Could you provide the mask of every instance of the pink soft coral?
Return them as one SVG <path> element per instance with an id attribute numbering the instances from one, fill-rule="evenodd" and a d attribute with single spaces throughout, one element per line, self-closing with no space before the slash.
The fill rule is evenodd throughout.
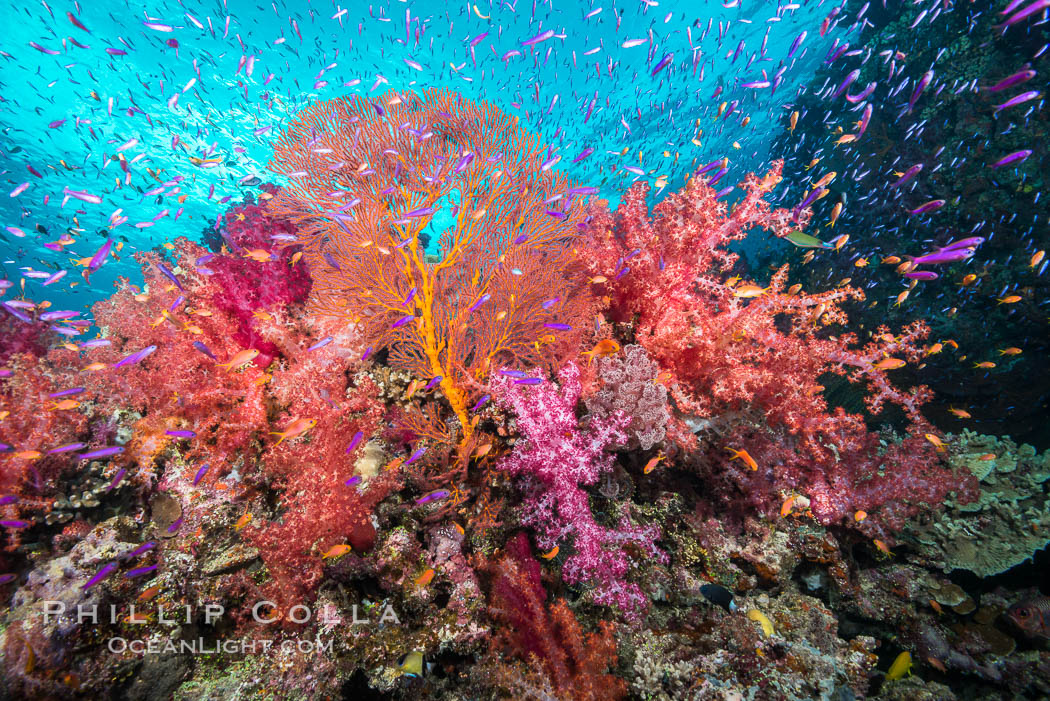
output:
<path id="1" fill-rule="evenodd" d="M 597 523 L 592 515 L 584 487 L 595 484 L 602 473 L 612 469 L 613 458 L 605 453 L 606 448 L 625 443 L 630 419 L 619 411 L 604 417 L 592 416 L 586 428 L 581 430 L 575 411 L 581 394 L 580 371 L 574 363 L 568 363 L 559 374 L 560 387 L 550 384 L 539 386 L 517 384 L 505 375 L 493 381 L 494 392 L 500 406 L 515 411 L 518 433 L 523 436 L 510 456 L 499 464 L 499 469 L 523 477 L 526 492 L 522 522 L 537 530 L 539 545 L 547 550 L 570 539 L 575 552 L 564 561 L 563 578 L 571 584 L 586 583 L 593 586 L 593 600 L 600 604 L 617 606 L 629 617 L 637 617 L 644 608 L 646 600 L 639 586 L 625 579 L 631 563 L 624 548 L 632 543 L 648 556 L 662 562 L 667 556 L 652 544 L 659 533 L 657 526 L 636 526 L 625 514 L 615 528 L 607 528 Z"/>

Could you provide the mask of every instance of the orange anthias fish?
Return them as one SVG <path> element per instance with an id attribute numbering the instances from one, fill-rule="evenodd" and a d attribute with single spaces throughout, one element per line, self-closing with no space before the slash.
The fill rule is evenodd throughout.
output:
<path id="1" fill-rule="evenodd" d="M 620 350 L 620 345 L 615 340 L 609 339 L 602 339 L 589 351 L 584 352 L 581 354 L 588 357 L 588 365 L 591 364 L 595 357 L 602 358 L 607 357 L 616 353 Z"/>
<path id="2" fill-rule="evenodd" d="M 415 578 L 414 582 L 417 587 L 422 588 L 429 584 L 433 579 L 436 571 L 432 568 L 427 568 L 420 576 Z"/>
<path id="3" fill-rule="evenodd" d="M 557 556 L 560 549 L 559 546 L 555 546 L 551 550 L 546 553 L 542 553 L 541 556 L 544 559 L 551 559 Z"/>
<path id="4" fill-rule="evenodd" d="M 348 544 L 339 544 L 331 547 L 322 555 L 322 559 L 332 559 L 340 557 L 352 551 L 351 548 Z"/>
<path id="5" fill-rule="evenodd" d="M 217 366 L 236 370 L 246 365 L 256 358 L 259 354 L 258 349 L 247 349 L 239 352 L 227 363 Z"/>
<path id="6" fill-rule="evenodd" d="M 945 451 L 946 447 L 942 440 L 934 434 L 930 433 L 927 433 L 923 435 L 928 441 L 936 447 L 938 451 Z"/>
<path id="7" fill-rule="evenodd" d="M 649 474 L 656 466 L 665 456 L 662 454 L 658 454 L 660 455 L 655 456 L 649 460 L 643 469 L 643 474 Z"/>
<path id="8" fill-rule="evenodd" d="M 739 298 L 755 298 L 764 295 L 766 292 L 766 288 L 762 288 L 755 285 L 742 285 L 735 288 L 733 292 L 733 296 Z"/>
<path id="9" fill-rule="evenodd" d="M 275 446 L 279 445 L 285 440 L 297 437 L 305 433 L 314 427 L 317 423 L 317 419 L 307 419 L 301 418 L 293 421 L 285 431 L 281 432 L 270 432 L 271 434 L 281 436 Z"/>
<path id="10" fill-rule="evenodd" d="M 757 463 L 746 450 L 737 450 L 727 447 L 728 451 L 733 454 L 732 460 L 740 459 L 754 471 L 757 471 L 758 467 Z"/>
<path id="11" fill-rule="evenodd" d="M 74 409 L 80 406 L 80 402 L 70 399 L 66 399 L 59 402 L 56 402 L 52 408 L 53 411 L 57 410 L 61 411 Z"/>
<path id="12" fill-rule="evenodd" d="M 881 360 L 873 366 L 875 369 L 882 370 L 889 370 L 898 369 L 906 365 L 906 361 L 896 358 L 889 357 Z"/>

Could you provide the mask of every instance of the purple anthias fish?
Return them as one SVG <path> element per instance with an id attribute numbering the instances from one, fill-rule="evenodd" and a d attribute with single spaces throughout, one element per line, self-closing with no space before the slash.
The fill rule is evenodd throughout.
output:
<path id="1" fill-rule="evenodd" d="M 924 166 L 921 162 L 908 168 L 900 177 L 897 181 L 891 184 L 891 187 L 899 187 L 910 180 L 923 170 Z"/>
<path id="2" fill-rule="evenodd" d="M 577 163 L 581 161 L 589 156 L 594 153 L 594 149 L 590 147 L 586 147 L 572 162 L 573 164 Z"/>
<path id="3" fill-rule="evenodd" d="M 1012 98 L 1001 104 L 995 106 L 996 112 L 1015 106 L 1022 104 L 1030 100 L 1040 97 L 1042 93 L 1036 90 L 1032 90 L 1020 94 Z"/>
<path id="4" fill-rule="evenodd" d="M 402 317 L 393 323 L 391 328 L 398 328 L 406 324 L 415 319 L 414 315 L 407 315 Z"/>
<path id="5" fill-rule="evenodd" d="M 491 395 L 485 393 L 471 409 L 471 412 L 476 412 L 490 400 Z"/>
<path id="6" fill-rule="evenodd" d="M 1010 88 L 1027 81 L 1036 76 L 1036 70 L 1027 69 L 1015 73 L 1005 78 L 992 86 L 984 88 L 987 92 L 996 92 Z"/>
<path id="7" fill-rule="evenodd" d="M 200 352 L 204 354 L 217 363 L 217 358 L 212 352 L 204 343 L 196 340 L 193 344 L 193 347 Z"/>
<path id="8" fill-rule="evenodd" d="M 438 385 L 443 379 L 441 375 L 433 377 L 424 388 L 424 391 L 427 391 Z"/>
<path id="9" fill-rule="evenodd" d="M 719 160 L 713 161 L 705 165 L 696 171 L 695 176 L 699 176 L 714 169 L 719 167 L 723 161 L 720 158 Z"/>
<path id="10" fill-rule="evenodd" d="M 541 378 L 523 378 L 514 380 L 514 384 L 523 385 L 537 385 L 543 383 L 544 380 Z"/>
<path id="11" fill-rule="evenodd" d="M 991 165 L 994 168 L 1002 167 L 1023 161 L 1029 157 L 1033 152 L 1032 150 L 1024 149 L 1008 154 Z"/>
<path id="12" fill-rule="evenodd" d="M 415 501 L 416 505 L 421 505 L 433 501 L 446 498 L 451 494 L 448 490 L 440 489 L 442 490 L 436 490 L 425 495 Z"/>
<path id="13" fill-rule="evenodd" d="M 921 214 L 938 209 L 945 204 L 945 200 L 941 199 L 935 199 L 927 202 L 912 210 L 908 210 L 910 215 L 916 215 Z"/>
<path id="14" fill-rule="evenodd" d="M 43 313 L 39 317 L 41 321 L 50 321 L 64 319 L 68 319 L 79 316 L 80 312 L 69 310 L 63 310 L 61 311 L 56 311 Z"/>
<path id="15" fill-rule="evenodd" d="M 527 39 L 520 42 L 522 46 L 531 46 L 556 36 L 554 30 L 547 30 Z"/>
<path id="16" fill-rule="evenodd" d="M 974 253 L 974 249 L 970 248 L 961 248 L 957 249 L 944 249 L 915 258 L 913 261 L 916 265 L 924 264 L 928 265 L 950 263 L 971 258 Z"/>
<path id="17" fill-rule="evenodd" d="M 490 299 L 490 294 L 486 293 L 479 297 L 478 299 L 472 306 L 468 308 L 468 311 L 471 312 L 475 311 L 482 305 Z"/>
<path id="18" fill-rule="evenodd" d="M 672 62 L 674 57 L 673 53 L 667 53 L 655 67 L 651 73 L 651 77 L 654 76 Z"/>
<path id="19" fill-rule="evenodd" d="M 77 394 L 84 391 L 85 388 L 81 387 L 76 387 L 48 394 L 49 398 L 57 398 Z"/>
<path id="20" fill-rule="evenodd" d="M 5 310 L 20 320 L 26 323 L 32 323 L 33 319 L 29 316 L 15 307 L 11 305 L 9 301 L 5 301 L 2 305 Z"/>
<path id="21" fill-rule="evenodd" d="M 54 454 L 79 450 L 87 446 L 86 443 L 79 442 L 77 443 L 73 443 L 67 444 L 48 450 L 48 454 Z"/>
<path id="22" fill-rule="evenodd" d="M 59 270 L 48 277 L 42 284 L 42 286 L 47 286 L 52 284 L 58 281 L 67 275 L 68 271 L 66 270 Z"/>
<path id="23" fill-rule="evenodd" d="M 155 564 L 153 565 L 132 569 L 125 573 L 125 578 L 135 578 L 152 572 L 158 569 L 159 565 Z"/>
<path id="24" fill-rule="evenodd" d="M 206 463 L 200 467 L 194 477 L 192 483 L 193 486 L 196 486 L 202 480 L 209 468 L 209 464 Z"/>
<path id="25" fill-rule="evenodd" d="M 124 448 L 120 446 L 111 446 L 83 453 L 78 456 L 79 460 L 86 460 L 90 459 L 110 457 L 124 452 Z"/>
<path id="26" fill-rule="evenodd" d="M 104 262 L 112 247 L 113 243 L 112 239 L 108 239 L 98 250 L 89 261 L 88 266 L 89 270 L 93 271 L 98 269 L 102 264 Z"/>
<path id="27" fill-rule="evenodd" d="M 987 240 L 983 237 L 975 236 L 951 242 L 945 246 L 941 247 L 941 250 L 951 250 L 961 248 L 971 248 L 983 244 Z"/>
<path id="28" fill-rule="evenodd" d="M 121 481 L 126 474 L 126 468 L 120 468 L 114 476 L 109 485 L 106 487 L 105 491 L 108 492 L 115 488 Z"/>
<path id="29" fill-rule="evenodd" d="M 0 527 L 12 529 L 20 529 L 30 527 L 31 523 L 27 521 L 17 520 L 0 520 Z"/>
<path id="30" fill-rule="evenodd" d="M 499 373 L 501 375 L 507 376 L 515 378 L 524 378 L 528 376 L 526 372 L 515 370 L 500 370 Z"/>
<path id="31" fill-rule="evenodd" d="M 329 344 L 333 341 L 333 337 L 329 336 L 322 339 L 313 345 L 307 348 L 307 352 L 317 350 Z"/>
<path id="32" fill-rule="evenodd" d="M 930 281 L 938 278 L 939 276 L 936 272 L 930 271 L 910 271 L 903 276 L 910 279 L 925 281 Z"/>
<path id="33" fill-rule="evenodd" d="M 928 70 L 919 80 L 909 100 L 907 108 L 907 113 L 911 113 L 911 112 L 922 93 L 932 80 L 934 74 L 934 70 Z"/>
<path id="34" fill-rule="evenodd" d="M 167 278 L 173 282 L 180 291 L 183 291 L 183 288 L 180 282 L 171 270 L 161 263 L 157 262 L 155 264 L 162 274 L 164 274 Z"/>
<path id="35" fill-rule="evenodd" d="M 197 435 L 193 430 L 167 430 L 164 435 L 180 438 L 193 438 Z"/>
<path id="36" fill-rule="evenodd" d="M 352 438 L 352 439 L 345 452 L 349 453 L 359 444 L 363 437 L 363 432 L 357 431 Z"/>
<path id="37" fill-rule="evenodd" d="M 86 590 L 98 583 L 114 571 L 118 567 L 118 563 L 114 562 L 110 562 L 105 565 L 86 583 L 82 587 L 82 589 Z"/>
<path id="38" fill-rule="evenodd" d="M 404 464 L 406 466 L 414 462 L 422 456 L 426 452 L 426 448 L 419 448 L 411 454 Z"/>
<path id="39" fill-rule="evenodd" d="M 1038 0 L 1027 7 L 1010 16 L 1004 23 L 1004 29 L 1017 23 L 1034 14 L 1050 7 L 1050 0 Z"/>
<path id="40" fill-rule="evenodd" d="M 132 559 L 141 555 L 156 547 L 156 541 L 149 541 L 139 546 L 134 550 L 126 555 L 124 559 Z"/>
<path id="41" fill-rule="evenodd" d="M 157 349 L 157 345 L 151 345 L 127 356 L 116 363 L 112 366 L 114 369 L 118 369 L 127 365 L 136 364 L 140 362 L 153 353 Z"/>
<path id="42" fill-rule="evenodd" d="M 860 75 L 860 69 L 855 69 L 849 73 L 843 81 L 839 85 L 832 95 L 832 99 L 838 99 Z"/>
<path id="43" fill-rule="evenodd" d="M 567 331 L 572 329 L 571 325 L 566 324 L 562 323 L 545 323 L 542 327 L 560 331 Z"/>

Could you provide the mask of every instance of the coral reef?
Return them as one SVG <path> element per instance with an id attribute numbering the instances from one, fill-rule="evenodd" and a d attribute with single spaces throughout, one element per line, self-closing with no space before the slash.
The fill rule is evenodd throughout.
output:
<path id="1" fill-rule="evenodd" d="M 278 143 L 274 166 L 293 182 L 233 206 L 206 235 L 211 251 L 182 237 L 137 257 L 143 284 L 120 278 L 115 293 L 93 307 L 96 336 L 73 324 L 57 339 L 42 334 L 34 301 L 0 350 L 0 591 L 11 603 L 0 621 L 1 699 L 176 698 L 718 699 L 991 698 L 1050 693 L 1050 632 L 1034 614 L 1049 607 L 1037 588 L 1012 578 L 1046 545 L 1048 456 L 1003 437 L 942 434 L 921 413 L 930 391 L 893 381 L 934 354 L 924 322 L 860 333 L 847 316 L 864 294 L 848 285 L 810 294 L 791 284 L 786 265 L 759 282 L 729 247 L 758 226 L 782 237 L 808 225 L 812 213 L 774 208 L 767 202 L 781 171 L 745 178 L 743 198 L 729 210 L 707 180 L 696 177 L 648 211 L 646 184 L 632 185 L 615 213 L 553 169 L 556 158 L 498 110 L 434 90 L 321 103 L 301 114 Z M 866 412 L 836 406 L 825 387 L 839 381 L 866 395 Z M 896 429 L 873 423 L 885 413 L 897 419 Z M 97 604 L 98 621 L 75 614 Z"/>
<path id="2" fill-rule="evenodd" d="M 980 496 L 973 502 L 960 504 L 951 499 L 946 501 L 943 510 L 909 523 L 906 534 L 922 546 L 915 560 L 949 571 L 959 569 L 968 570 L 983 578 L 1004 572 L 1032 558 L 1035 553 L 1050 543 L 1050 453 L 1037 454 L 1031 445 L 1017 445 L 1007 437 L 987 436 L 964 430 L 960 435 L 947 435 L 946 441 L 952 462 L 970 471 L 979 481 Z"/>

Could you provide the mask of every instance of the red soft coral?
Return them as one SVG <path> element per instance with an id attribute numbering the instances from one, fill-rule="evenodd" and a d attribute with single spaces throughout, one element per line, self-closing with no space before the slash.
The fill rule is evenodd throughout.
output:
<path id="1" fill-rule="evenodd" d="M 763 198 L 780 180 L 780 162 L 762 179 L 750 174 L 743 184 L 746 196 L 729 210 L 707 183 L 698 177 L 654 207 L 651 218 L 645 202 L 649 186 L 640 182 L 627 191 L 616 214 L 594 207 L 588 232 L 593 275 L 604 277 L 609 311 L 616 320 L 633 322 L 635 338 L 664 369 L 674 402 L 697 432 L 716 438 L 717 447 L 699 460 L 725 494 L 773 515 L 788 492 L 797 489 L 811 497 L 813 514 L 824 523 L 847 520 L 859 509 L 877 515 L 861 526 L 871 532 L 900 525 L 902 515 L 916 511 L 920 501 L 936 505 L 953 489 L 968 497 L 974 489 L 972 478 L 943 469 L 931 443 L 909 439 L 899 446 L 882 446 L 860 416 L 829 408 L 819 381 L 825 374 L 839 374 L 869 387 L 868 408 L 875 414 L 888 402 L 899 406 L 907 416 L 912 436 L 932 430 L 918 409 L 930 395 L 924 386 L 905 392 L 891 383 L 879 361 L 889 358 L 915 363 L 926 352 L 921 344 L 929 329 L 919 321 L 895 335 L 880 327 L 863 347 L 855 334 L 831 335 L 832 326 L 847 322 L 842 303 L 864 299 L 861 291 L 847 286 L 812 295 L 787 287 L 788 267 L 780 267 L 765 288 L 747 281 L 734 285 L 722 279 L 738 260 L 726 247 L 759 226 L 783 237 L 808 222 L 808 210 L 795 222 L 789 209 L 772 210 Z M 745 449 L 757 464 L 756 470 L 733 458 L 726 448 Z"/>

